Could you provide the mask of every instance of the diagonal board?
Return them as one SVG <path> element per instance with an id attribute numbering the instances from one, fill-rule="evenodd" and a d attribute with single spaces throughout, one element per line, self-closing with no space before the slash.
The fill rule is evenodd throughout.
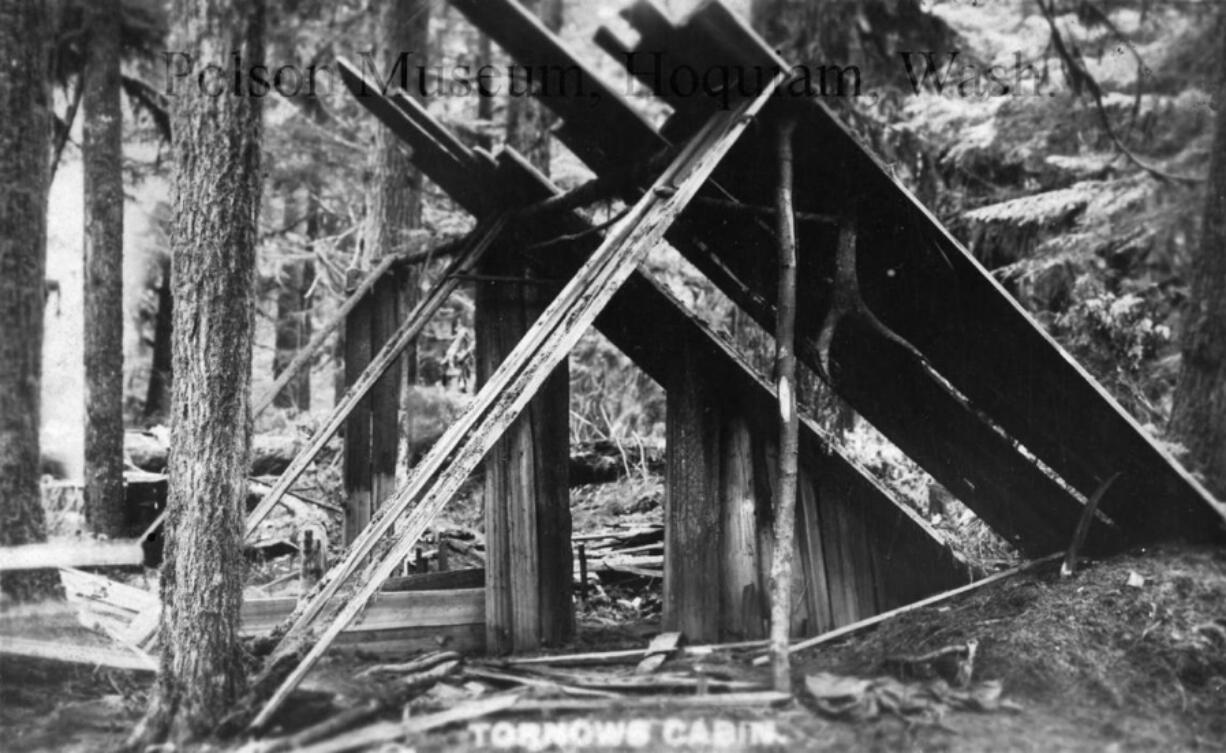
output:
<path id="1" fill-rule="evenodd" d="M 330 583 L 340 586 L 412 501 L 421 498 L 392 546 L 377 565 L 366 572 L 364 582 L 321 635 L 313 647 L 279 687 L 251 724 L 256 728 L 263 727 L 341 631 L 364 609 L 368 600 L 415 545 L 424 530 L 512 422 L 561 360 L 566 356 L 652 246 L 660 240 L 674 218 L 692 198 L 783 79 L 780 74 L 755 97 L 744 101 L 737 107 L 716 115 L 687 145 L 644 196 L 614 229 L 536 322 L 479 393 L 469 411 L 438 441 L 402 490 L 385 505 L 386 512 L 367 528 L 360 548 L 357 541 Z M 312 601 L 321 603 L 311 611 L 317 615 L 327 602 L 322 590 Z M 300 619 L 290 633 L 303 630 L 309 621 Z"/>
<path id="2" fill-rule="evenodd" d="M 772 388 L 724 342 L 653 280 L 639 270 L 629 278 L 594 323 L 597 328 L 651 378 L 664 385 L 675 367 L 675 355 L 688 348 L 702 359 L 701 373 L 737 396 L 750 415 L 773 416 L 778 404 Z M 967 565 L 951 553 L 925 521 L 891 495 L 836 448 L 827 444 L 813 425 L 802 425 L 802 452 L 818 477 L 835 483 L 845 490 L 847 503 L 870 520 L 871 530 L 879 534 L 870 547 L 881 566 L 873 568 L 877 609 L 891 608 L 966 582 Z M 451 195 L 470 212 L 478 216 L 500 196 L 517 205 L 543 201 L 561 191 L 512 149 L 500 153 L 494 174 L 464 166 L 455 157 L 442 175 L 458 193 Z M 517 249 L 547 277 L 569 279 L 604 236 L 576 213 L 551 217 L 549 223 L 537 223 L 522 239 L 528 245 Z M 449 136 L 427 112 L 419 109 L 413 116 L 400 111 L 416 104 L 394 94 L 387 98 L 360 94 L 376 87 L 354 71 L 345 77 L 345 63 L 341 62 L 343 78 L 360 103 L 414 148 L 411 159 L 437 184 L 440 180 L 418 160 Z M 532 242 L 559 234 L 576 239 L 557 253 L 542 252 Z M 436 151 L 431 158 L 436 167 L 448 156 Z"/>

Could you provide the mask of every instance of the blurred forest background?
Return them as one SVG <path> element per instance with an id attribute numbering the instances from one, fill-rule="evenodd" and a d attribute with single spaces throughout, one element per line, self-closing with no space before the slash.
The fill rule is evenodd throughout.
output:
<path id="1" fill-rule="evenodd" d="M 827 102 L 1039 321 L 1155 436 L 1165 437 L 1180 363 L 1179 337 L 1199 230 L 1215 112 L 1209 107 L 1218 41 L 1217 2 L 1180 0 L 758 0 L 733 4 L 794 62 L 857 66 L 862 95 Z M 363 242 L 377 164 L 377 125 L 333 78 L 322 77 L 318 97 L 266 97 L 253 393 L 259 395 L 374 263 Z M 169 383 L 169 186 L 165 9 L 155 0 L 124 0 L 122 19 L 125 228 L 124 258 L 125 420 L 130 429 L 155 429 L 164 423 Z M 70 475 L 79 475 L 84 375 L 81 365 L 81 186 L 80 126 L 82 14 L 69 12 L 59 33 L 56 100 L 58 160 L 52 192 L 48 276 L 60 284 L 47 307 L 43 447 Z M 644 459 L 661 452 L 665 394 L 595 332 L 588 334 L 570 358 L 572 446 L 614 448 L 626 466 L 628 482 L 615 505 L 659 504 L 660 484 Z M 802 399 L 840 443 L 977 561 L 1012 558 L 1006 547 L 867 424 L 819 393 L 810 374 Z M 340 56 L 356 60 L 373 46 L 380 17 L 373 1 L 268 0 L 268 63 L 327 66 Z M 455 416 L 474 387 L 472 293 L 463 286 L 415 345 L 419 436 L 434 436 Z M 648 263 L 674 294 L 768 372 L 771 354 L 763 335 L 676 254 L 662 247 Z M 259 419 L 255 431 L 302 443 L 343 390 L 339 341 Z M 445 73 L 454 65 L 508 62 L 441 0 L 416 4 L 429 18 L 429 62 Z M 507 139 L 508 99 L 471 96 L 431 97 L 428 108 L 471 143 L 497 147 Z M 623 0 L 569 1 L 562 6 L 561 37 L 623 91 L 633 90 L 618 65 L 589 42 L 599 24 L 616 24 Z M 420 227 L 403 236 L 400 251 L 424 250 L 467 231 L 473 221 L 434 186 L 424 184 Z M 552 177 L 565 189 L 592 176 L 556 141 L 550 152 Z M 315 483 L 334 492 L 339 486 L 339 463 L 321 465 Z M 420 285 L 426 289 L 445 266 L 441 260 L 423 265 Z M 665 113 L 645 97 L 631 97 L 657 122 Z M 661 4 L 676 15 L 694 4 L 675 0 Z M 597 219 L 616 213 L 612 206 L 596 209 Z"/>

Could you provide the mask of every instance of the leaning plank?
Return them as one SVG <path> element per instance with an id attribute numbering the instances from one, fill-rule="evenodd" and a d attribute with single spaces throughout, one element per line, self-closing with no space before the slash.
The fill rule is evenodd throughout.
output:
<path id="1" fill-rule="evenodd" d="M 448 299 L 460 282 L 459 276 L 470 272 L 505 224 L 505 218 L 499 217 L 492 221 L 479 226 L 473 233 L 466 250 L 459 254 L 428 295 L 418 304 L 335 406 L 328 420 L 315 434 L 248 517 L 246 523 L 246 536 L 250 536 L 258 525 L 310 464 L 349 415 L 406 347 L 417 335 L 430 318 Z"/>
<path id="2" fill-rule="evenodd" d="M 260 416 L 273 402 L 274 398 L 319 351 L 333 332 L 391 266 L 401 258 L 399 255 L 390 255 L 381 259 L 341 305 L 336 312 L 314 335 L 305 348 L 299 351 L 277 377 L 267 391 L 254 401 L 252 408 L 252 418 Z"/>
<path id="3" fill-rule="evenodd" d="M 144 557 L 140 543 L 134 540 L 98 541 L 86 541 L 73 540 L 43 542 L 0 548 L 0 571 L 43 569 L 100 566 L 141 565 Z"/>
<path id="4" fill-rule="evenodd" d="M 793 653 L 830 642 L 889 620 L 900 615 L 933 605 L 1022 573 L 1031 571 L 1063 557 L 1065 552 L 1060 552 L 1027 562 L 980 580 L 874 616 L 796 643 L 789 648 L 789 653 Z M 754 666 L 762 666 L 770 661 L 769 654 L 754 658 L 753 662 Z"/>
<path id="5" fill-rule="evenodd" d="M 0 638 L 0 654 L 14 655 L 46 659 L 58 661 L 134 671 L 156 671 L 156 667 L 145 657 L 126 649 L 101 646 L 86 646 L 56 641 L 40 640 L 5 636 Z"/>
<path id="6" fill-rule="evenodd" d="M 484 699 L 474 700 L 444 711 L 412 718 L 398 722 L 384 721 L 346 732 L 334 739 L 299 749 L 301 753 L 342 753 L 346 751 L 368 748 L 398 740 L 409 735 L 420 734 L 452 724 L 471 721 L 512 708 L 519 699 L 519 695 L 508 693 Z"/>
<path id="7" fill-rule="evenodd" d="M 660 240 L 674 218 L 687 204 L 777 87 L 782 76 L 776 77 L 757 97 L 714 117 L 694 138 L 611 233 L 533 325 L 480 392 L 469 409 L 434 446 L 399 493 L 385 504 L 383 514 L 362 533 L 328 585 L 319 593 L 290 633 L 303 629 L 358 566 L 413 501 L 419 501 L 399 533 L 400 538 L 373 570 L 342 612 L 335 617 L 313 647 L 272 696 L 253 722 L 254 728 L 264 725 L 325 651 L 332 640 L 363 610 L 367 601 L 412 548 L 425 529 L 519 413 L 559 362 L 568 354 L 624 281 L 635 271 L 638 261 Z"/>

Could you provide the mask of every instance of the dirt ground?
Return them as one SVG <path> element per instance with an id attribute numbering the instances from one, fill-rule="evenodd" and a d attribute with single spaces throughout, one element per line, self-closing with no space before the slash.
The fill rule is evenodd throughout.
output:
<path id="1" fill-rule="evenodd" d="M 1226 750 L 1226 551 L 1168 547 L 1132 553 L 1089 565 L 1069 580 L 1060 580 L 1054 569 L 1009 579 L 941 606 L 917 611 L 842 642 L 800 655 L 795 667 L 798 701 L 781 709 L 644 714 L 658 725 L 677 716 L 686 723 L 715 717 L 739 722 L 768 719 L 782 737 L 775 744 L 682 746 L 677 749 L 728 749 L 850 751 L 1079 751 Z M 8 751 L 96 751 L 118 745 L 143 708 L 147 677 L 11 657 L 0 660 L 0 747 Z M 887 713 L 868 721 L 850 721 L 821 715 L 803 689 L 805 677 L 820 672 L 879 678 L 896 666 L 895 657 L 916 655 L 977 640 L 973 679 L 1001 681 L 1005 698 L 1021 708 L 981 713 L 957 711 L 915 722 Z M 328 693 L 340 691 L 352 698 L 368 692 L 347 680 L 367 661 L 347 654 L 324 662 L 283 724 L 286 729 L 320 720 L 330 704 Z M 648 619 L 613 626 L 607 616 L 586 620 L 576 650 L 642 646 L 657 627 Z M 415 750 L 480 749 L 477 730 L 461 726 L 409 742 Z M 728 666 L 753 671 L 731 658 Z M 613 707 L 605 717 L 619 716 Z"/>

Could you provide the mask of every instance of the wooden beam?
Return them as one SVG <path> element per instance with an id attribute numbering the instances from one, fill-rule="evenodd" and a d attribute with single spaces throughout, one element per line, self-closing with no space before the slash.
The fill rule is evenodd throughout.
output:
<path id="1" fill-rule="evenodd" d="M 88 646 L 60 641 L 34 639 L 12 636 L 0 637 L 0 654 L 22 656 L 49 660 L 140 672 L 156 672 L 158 667 L 147 656 L 128 648 L 100 646 Z"/>
<path id="2" fill-rule="evenodd" d="M 382 536 L 414 500 L 418 503 L 399 532 L 400 537 L 374 568 L 364 574 L 366 580 L 273 695 L 251 725 L 263 727 L 335 638 L 359 613 L 434 518 L 557 365 L 566 356 L 652 246 L 660 240 L 671 221 L 692 198 L 781 81 L 780 75 L 757 97 L 716 116 L 701 130 L 613 231 L 554 300 L 479 393 L 463 416 L 455 422 L 416 468 L 407 483 L 356 543 L 305 612 L 306 616 L 291 627 L 286 639 L 309 625 L 341 583 L 348 579 Z"/>
<path id="3" fill-rule="evenodd" d="M 139 540 L 89 540 L 65 541 L 55 540 L 0 548 L 0 572 L 8 571 L 105 566 L 141 565 L 145 559 Z"/>
<path id="4" fill-rule="evenodd" d="M 666 384 L 665 558 L 662 627 L 666 631 L 677 631 L 696 641 L 720 641 L 723 618 L 721 607 L 721 544 L 722 512 L 719 503 L 719 463 L 722 396 L 705 371 L 691 346 L 686 346 L 677 355 L 674 374 Z"/>

